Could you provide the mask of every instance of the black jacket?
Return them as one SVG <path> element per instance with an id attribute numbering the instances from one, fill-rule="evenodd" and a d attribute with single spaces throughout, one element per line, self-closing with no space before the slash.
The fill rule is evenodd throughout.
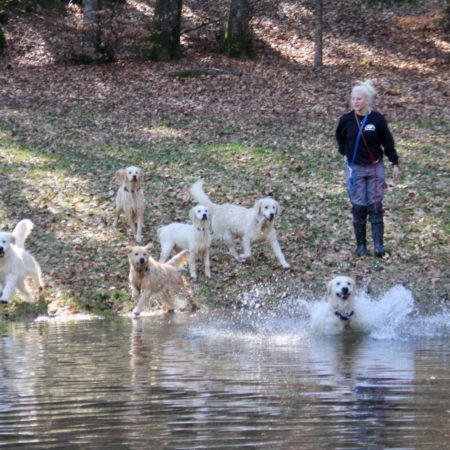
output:
<path id="1" fill-rule="evenodd" d="M 393 164 L 398 164 L 398 155 L 395 149 L 394 140 L 383 115 L 376 111 L 371 111 L 365 124 L 363 134 L 365 141 L 361 136 L 354 164 L 367 165 L 382 158 L 384 148 L 384 153 Z M 354 109 L 340 117 L 336 132 L 336 137 L 339 147 L 339 151 L 342 155 L 346 156 L 349 162 L 353 162 L 354 149 L 359 130 L 356 120 L 356 117 L 361 125 L 364 117 L 356 115 Z"/>

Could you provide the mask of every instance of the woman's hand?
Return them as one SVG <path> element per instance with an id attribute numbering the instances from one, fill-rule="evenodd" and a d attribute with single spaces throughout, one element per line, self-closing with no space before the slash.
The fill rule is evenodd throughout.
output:
<path id="1" fill-rule="evenodd" d="M 400 169 L 398 165 L 394 165 L 393 168 L 393 180 L 394 184 L 397 184 L 399 177 L 400 173 Z"/>

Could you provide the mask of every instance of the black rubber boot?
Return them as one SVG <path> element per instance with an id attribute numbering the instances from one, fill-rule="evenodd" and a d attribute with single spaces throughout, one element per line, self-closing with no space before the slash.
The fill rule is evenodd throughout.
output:
<path id="1" fill-rule="evenodd" d="M 357 246 L 356 251 L 357 256 L 367 256 L 366 231 L 366 227 L 368 210 L 366 206 L 353 204 L 352 207 L 353 223 Z"/>
<path id="2" fill-rule="evenodd" d="M 356 250 L 356 254 L 361 257 L 363 256 L 367 256 L 366 230 L 366 224 L 357 224 L 353 223 L 356 240 L 357 246 Z"/>
<path id="3" fill-rule="evenodd" d="M 372 236 L 374 244 L 374 255 L 381 258 L 385 254 L 383 242 L 384 232 L 383 213 L 382 204 L 380 203 L 376 205 L 369 205 L 368 209 L 369 215 L 369 220 L 372 226 Z"/>
<path id="4" fill-rule="evenodd" d="M 383 242 L 384 230 L 384 226 L 383 222 L 378 222 L 380 223 L 372 223 L 372 235 L 374 244 L 374 248 L 375 256 L 380 257 L 380 258 L 385 254 Z"/>

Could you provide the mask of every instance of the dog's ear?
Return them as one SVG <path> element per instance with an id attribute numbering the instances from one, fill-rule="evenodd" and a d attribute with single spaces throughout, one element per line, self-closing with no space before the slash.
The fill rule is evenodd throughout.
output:
<path id="1" fill-rule="evenodd" d="M 262 213 L 261 208 L 262 204 L 262 200 L 260 199 L 256 201 L 254 205 L 254 208 L 257 213 L 257 214 L 261 214 Z"/>
<path id="2" fill-rule="evenodd" d="M 276 209 L 276 216 L 280 216 L 281 212 L 281 207 L 278 201 L 274 200 L 275 201 Z"/>
<path id="3" fill-rule="evenodd" d="M 124 250 L 127 255 L 130 254 L 133 248 L 132 246 L 128 245 L 124 248 Z"/>
<path id="4" fill-rule="evenodd" d="M 119 183 L 123 183 L 125 181 L 126 175 L 126 171 L 125 169 L 121 169 L 117 171 L 113 179 L 117 182 Z"/>
<path id="5" fill-rule="evenodd" d="M 11 244 L 15 244 L 16 242 L 16 237 L 13 235 L 11 235 L 10 242 Z"/>
<path id="6" fill-rule="evenodd" d="M 193 224 L 194 222 L 194 225 L 197 221 L 196 215 L 195 212 L 195 207 L 191 208 L 191 209 L 189 213 L 189 216 Z"/>
<path id="7" fill-rule="evenodd" d="M 147 250 L 151 250 L 153 248 L 153 244 L 151 242 L 149 243 L 148 244 L 144 246 Z"/>
<path id="8" fill-rule="evenodd" d="M 330 280 L 327 284 L 327 295 L 330 296 L 331 296 L 332 292 L 333 282 L 331 281 Z"/>
<path id="9" fill-rule="evenodd" d="M 140 169 L 138 179 L 140 182 L 144 180 L 144 176 L 145 176 L 143 171 L 141 170 Z"/>

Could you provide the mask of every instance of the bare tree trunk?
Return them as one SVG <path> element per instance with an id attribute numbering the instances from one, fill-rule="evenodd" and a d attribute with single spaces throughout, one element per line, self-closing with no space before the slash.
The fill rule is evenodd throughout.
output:
<path id="1" fill-rule="evenodd" d="M 450 0 L 447 0 L 446 4 L 446 8 L 444 11 L 443 27 L 445 32 L 450 32 Z"/>
<path id="2" fill-rule="evenodd" d="M 225 29 L 225 32 L 223 40 L 223 50 L 225 54 L 231 57 L 244 58 L 242 59 L 254 57 L 255 53 L 250 28 L 250 22 L 252 18 L 253 10 L 251 3 L 251 0 L 231 0 L 229 16 Z"/>
<path id="3" fill-rule="evenodd" d="M 323 0 L 316 0 L 315 3 L 315 48 L 314 63 L 314 67 L 321 67 L 323 63 L 322 58 L 323 50 L 322 39 L 323 31 L 322 27 L 323 23 Z"/>
<path id="4" fill-rule="evenodd" d="M 6 38 L 3 29 L 2 25 L 0 23 L 0 54 L 1 56 L 4 52 L 6 48 Z"/>
<path id="5" fill-rule="evenodd" d="M 85 56 L 93 61 L 97 60 L 101 43 L 101 0 L 83 0 L 83 52 Z"/>
<path id="6" fill-rule="evenodd" d="M 181 27 L 181 22 L 182 0 L 157 0 L 155 6 L 155 20 L 152 33 L 148 40 L 149 48 L 144 50 L 145 56 L 151 59 L 162 61 L 175 59 L 181 57 L 181 45 L 180 41 Z"/>

